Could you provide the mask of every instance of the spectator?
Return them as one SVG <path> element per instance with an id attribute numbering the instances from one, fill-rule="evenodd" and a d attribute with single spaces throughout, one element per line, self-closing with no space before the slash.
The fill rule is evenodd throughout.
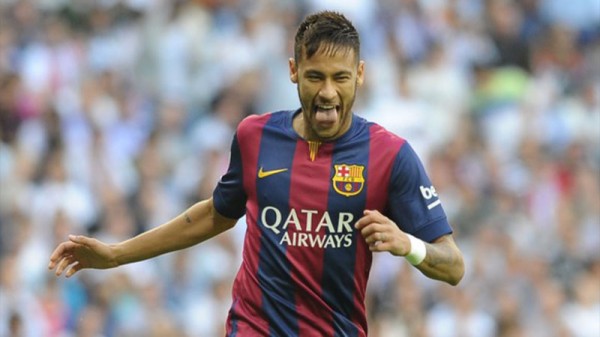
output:
<path id="1" fill-rule="evenodd" d="M 515 0 L 483 1 L 312 1 L 239 0 L 113 1 L 94 3 L 26 0 L 0 3 L 0 336 L 112 336 L 119 333 L 137 335 L 220 336 L 230 300 L 226 291 L 239 264 L 241 233 L 235 232 L 203 246 L 137 266 L 128 266 L 104 277 L 90 270 L 71 280 L 53 281 L 39 262 L 66 233 L 75 230 L 114 239 L 154 226 L 211 190 L 226 161 L 230 134 L 243 114 L 266 112 L 276 102 L 296 100 L 294 85 L 280 82 L 292 50 L 286 42 L 304 13 L 327 6 L 348 13 L 364 35 L 364 56 L 371 68 L 357 105 L 418 146 L 453 225 L 467 264 L 463 285 L 451 291 L 419 278 L 397 263 L 375 258 L 367 300 L 371 309 L 370 336 L 438 336 L 477 329 L 478 336 L 600 336 L 600 295 L 600 79 L 598 71 L 599 9 L 597 1 Z M 197 182 L 183 181 L 182 176 L 196 176 Z"/>

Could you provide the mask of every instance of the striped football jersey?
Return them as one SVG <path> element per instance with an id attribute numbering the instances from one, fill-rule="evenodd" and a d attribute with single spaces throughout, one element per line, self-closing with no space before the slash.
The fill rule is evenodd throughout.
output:
<path id="1" fill-rule="evenodd" d="M 407 142 L 376 124 L 354 115 L 350 130 L 332 142 L 309 142 L 300 137 L 292 128 L 292 119 L 298 111 L 284 111 L 247 117 L 239 125 L 232 143 L 229 169 L 221 179 L 213 194 L 215 208 L 220 214 L 234 219 L 246 215 L 247 230 L 244 242 L 242 263 L 233 286 L 233 301 L 227 321 L 227 335 L 232 337 L 267 336 L 332 336 L 367 336 L 367 325 L 364 300 L 372 259 L 368 246 L 354 225 L 366 209 L 378 210 L 393 220 L 404 231 L 429 242 L 452 231 L 438 197 L 419 159 Z"/>

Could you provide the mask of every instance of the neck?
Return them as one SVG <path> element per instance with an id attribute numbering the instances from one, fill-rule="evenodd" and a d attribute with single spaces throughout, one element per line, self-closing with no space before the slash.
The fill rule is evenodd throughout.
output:
<path id="1" fill-rule="evenodd" d="M 307 123 L 306 123 L 301 110 L 301 112 L 296 115 L 293 119 L 293 128 L 298 135 L 303 139 L 312 141 L 313 140 L 318 140 L 311 134 L 310 129 L 310 128 Z"/>

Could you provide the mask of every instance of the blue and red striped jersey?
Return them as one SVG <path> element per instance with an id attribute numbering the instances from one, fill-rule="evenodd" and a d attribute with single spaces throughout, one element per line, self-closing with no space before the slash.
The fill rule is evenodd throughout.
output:
<path id="1" fill-rule="evenodd" d="M 298 110 L 250 116 L 241 122 L 232 143 L 229 169 L 221 179 L 213 194 L 215 208 L 221 215 L 236 219 L 245 214 L 248 227 L 244 241 L 242 264 L 233 285 L 233 301 L 227 321 L 227 336 L 301 336 L 367 336 L 367 325 L 364 300 L 373 255 L 354 225 L 366 209 L 376 209 L 392 219 L 404 231 L 429 242 L 452 231 L 437 195 L 419 159 L 407 142 L 376 124 L 354 115 L 350 130 L 333 142 L 315 143 L 306 141 L 293 130 L 292 119 Z"/>

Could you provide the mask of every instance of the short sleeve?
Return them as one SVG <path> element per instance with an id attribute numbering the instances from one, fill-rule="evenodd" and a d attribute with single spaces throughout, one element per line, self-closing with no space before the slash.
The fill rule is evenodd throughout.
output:
<path id="1" fill-rule="evenodd" d="M 214 206 L 218 213 L 226 217 L 236 219 L 242 217 L 245 213 L 245 206 L 247 197 L 243 187 L 243 167 L 239 144 L 238 144 L 237 133 L 233 139 L 231 147 L 229 167 L 227 171 L 221 178 L 213 192 L 213 198 Z"/>
<path id="2" fill-rule="evenodd" d="M 438 195 L 427 174 L 421 161 L 408 142 L 404 143 L 396 156 L 390 183 L 389 208 L 389 215 L 403 231 L 411 234 L 427 242 L 431 242 L 441 236 L 452 232 Z"/>

